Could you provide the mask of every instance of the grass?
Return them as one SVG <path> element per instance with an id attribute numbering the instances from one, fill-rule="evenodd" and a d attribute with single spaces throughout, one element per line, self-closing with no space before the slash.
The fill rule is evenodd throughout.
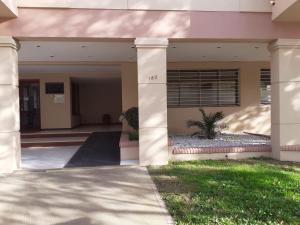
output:
<path id="1" fill-rule="evenodd" d="M 283 163 L 271 160 L 253 159 L 254 160 L 232 161 L 203 161 L 181 162 L 174 162 L 167 166 L 161 167 L 150 167 L 149 171 L 171 214 L 178 225 L 221 224 L 232 225 L 236 224 L 249 225 L 255 225 L 300 224 L 300 164 L 287 163 Z"/>

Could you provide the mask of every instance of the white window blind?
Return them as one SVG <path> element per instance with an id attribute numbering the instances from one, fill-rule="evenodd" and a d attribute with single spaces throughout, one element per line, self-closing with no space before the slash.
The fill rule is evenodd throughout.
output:
<path id="1" fill-rule="evenodd" d="M 209 106 L 234 106 L 239 105 L 240 98 L 239 97 L 239 70 L 203 70 L 199 71 L 183 70 L 170 70 L 167 74 L 168 100 L 168 106 L 171 107 Z"/>
<path id="2" fill-rule="evenodd" d="M 261 69 L 260 74 L 261 92 L 261 104 L 270 104 L 271 102 L 271 73 L 270 69 Z"/>

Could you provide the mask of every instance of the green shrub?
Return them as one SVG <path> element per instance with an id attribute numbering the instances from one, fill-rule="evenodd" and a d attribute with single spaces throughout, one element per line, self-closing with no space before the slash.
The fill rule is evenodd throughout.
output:
<path id="1" fill-rule="evenodd" d="M 139 120 L 138 113 L 138 109 L 137 107 L 133 107 L 129 109 L 126 112 L 122 113 L 122 118 L 121 120 L 125 119 L 130 127 L 131 127 L 135 130 L 138 131 L 139 127 Z"/>
<path id="2" fill-rule="evenodd" d="M 138 109 L 137 107 L 133 107 L 129 109 L 126 112 L 122 113 L 121 117 L 121 121 L 123 121 L 125 119 L 127 121 L 128 125 L 134 129 L 134 132 L 130 132 L 129 135 L 129 140 L 138 140 L 139 136 L 138 132 L 139 128 L 139 122 Z"/>
<path id="3" fill-rule="evenodd" d="M 199 111 L 200 111 L 202 115 L 202 119 L 200 121 L 190 120 L 187 122 L 187 126 L 190 127 L 196 127 L 200 130 L 199 131 L 191 135 L 194 136 L 201 136 L 201 134 L 206 135 L 204 136 L 208 139 L 214 139 L 216 135 L 216 123 L 224 118 L 224 116 L 223 112 L 221 112 L 211 113 L 207 115 L 204 110 L 200 108 Z"/>
<path id="4" fill-rule="evenodd" d="M 131 141 L 135 141 L 139 140 L 139 135 L 137 131 L 132 131 L 134 132 L 129 132 L 129 140 Z"/>

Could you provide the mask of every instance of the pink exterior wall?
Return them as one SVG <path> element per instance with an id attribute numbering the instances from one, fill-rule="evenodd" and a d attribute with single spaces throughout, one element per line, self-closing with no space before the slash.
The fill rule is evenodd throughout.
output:
<path id="1" fill-rule="evenodd" d="M 270 40 L 278 38 L 300 38 L 300 23 L 286 23 L 272 22 L 271 13 L 250 13 L 228 12 L 206 12 L 184 11 L 145 11 L 123 10 L 93 10 L 71 9 L 39 9 L 21 8 L 19 11 L 19 18 L 0 23 L 0 35 L 11 35 L 17 37 L 24 38 L 28 37 L 37 38 L 49 37 L 58 38 L 70 37 L 77 38 L 124 38 L 147 37 L 189 38 L 202 39 L 241 39 Z"/>

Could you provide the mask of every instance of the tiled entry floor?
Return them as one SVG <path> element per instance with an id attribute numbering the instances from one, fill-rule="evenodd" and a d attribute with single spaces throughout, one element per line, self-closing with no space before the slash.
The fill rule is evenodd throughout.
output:
<path id="1" fill-rule="evenodd" d="M 116 125 L 104 126 L 98 125 L 100 126 L 81 126 L 73 129 L 53 130 L 46 130 L 30 132 L 22 132 L 22 137 L 21 141 L 22 145 L 22 157 L 21 168 L 24 169 L 39 170 L 64 168 L 70 160 L 80 148 L 85 145 L 88 138 L 94 133 L 110 133 L 119 132 L 123 129 L 121 125 Z M 95 141 L 89 144 L 85 150 L 83 156 L 91 155 L 90 150 L 91 147 L 95 148 L 94 144 L 97 144 L 96 148 L 99 148 L 103 152 L 111 150 L 109 143 L 105 146 L 105 139 L 100 143 L 94 143 Z M 105 157 L 100 155 L 100 157 Z"/>
<path id="2" fill-rule="evenodd" d="M 21 168 L 24 169 L 39 169 L 37 170 L 46 169 L 55 169 L 64 168 L 65 166 L 77 151 L 78 150 L 80 146 L 60 146 L 56 147 L 36 147 L 26 148 L 22 149 L 22 155 Z"/>

